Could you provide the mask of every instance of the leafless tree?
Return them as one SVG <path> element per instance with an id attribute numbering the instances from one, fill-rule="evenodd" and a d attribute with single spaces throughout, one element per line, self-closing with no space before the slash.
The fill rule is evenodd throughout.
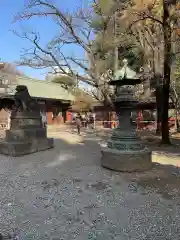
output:
<path id="1" fill-rule="evenodd" d="M 0 71 L 4 73 L 16 75 L 20 76 L 24 76 L 24 73 L 23 72 L 18 70 L 16 65 L 11 63 L 5 62 L 0 62 Z"/>
<path id="2" fill-rule="evenodd" d="M 100 94 L 97 96 L 99 100 L 109 100 L 106 88 L 105 90 L 104 79 L 100 74 L 99 67 L 94 50 L 93 31 L 91 24 L 94 17 L 94 13 L 93 8 L 84 9 L 80 8 L 75 12 L 70 14 L 70 13 L 64 11 L 53 2 L 46 0 L 29 0 L 23 12 L 18 13 L 15 17 L 15 21 L 26 20 L 37 17 L 50 17 L 59 29 L 59 34 L 51 39 L 46 46 L 42 46 L 41 41 L 41 36 L 39 32 L 34 31 L 28 32 L 24 31 L 20 32 L 14 32 L 17 36 L 25 39 L 32 43 L 32 48 L 23 50 L 19 65 L 29 66 L 35 68 L 53 68 L 58 66 L 61 72 L 71 77 L 74 77 L 99 89 Z M 75 53 L 67 54 L 64 50 L 68 45 L 73 45 L 84 51 L 85 57 L 81 59 L 77 57 Z M 101 16 L 104 27 L 103 26 L 102 35 L 105 34 L 108 25 L 112 18 L 114 11 L 114 7 L 109 15 L 104 16 L 104 12 L 101 12 Z M 76 71 L 73 69 L 80 69 L 80 71 Z M 99 4 L 94 0 L 94 4 Z M 83 71 L 83 74 L 78 73 Z"/>

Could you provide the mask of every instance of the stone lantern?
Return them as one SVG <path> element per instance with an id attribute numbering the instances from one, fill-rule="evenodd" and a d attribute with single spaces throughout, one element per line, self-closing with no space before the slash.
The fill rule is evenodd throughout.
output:
<path id="1" fill-rule="evenodd" d="M 140 79 L 136 78 L 136 73 L 128 67 L 128 63 L 126 59 L 123 62 L 124 66 L 119 70 L 115 73 L 114 81 L 113 79 L 109 84 L 115 86 L 115 92 L 112 98 L 116 113 L 118 117 L 119 121 L 119 126 L 114 130 L 112 135 L 108 142 L 107 141 L 107 146 L 102 147 L 102 155 L 101 162 L 102 166 L 113 170 L 120 171 L 125 171 L 129 172 L 136 171 L 140 171 L 148 169 L 151 167 L 151 151 L 146 147 L 144 143 L 137 135 L 136 130 L 136 126 L 133 125 L 131 121 L 131 112 L 138 108 L 138 102 L 134 94 L 134 86 L 141 83 Z"/>

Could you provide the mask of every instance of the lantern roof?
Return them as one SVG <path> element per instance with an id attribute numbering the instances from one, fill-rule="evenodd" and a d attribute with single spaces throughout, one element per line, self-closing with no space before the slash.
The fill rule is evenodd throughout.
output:
<path id="1" fill-rule="evenodd" d="M 125 59 L 123 60 L 123 64 L 124 64 L 122 68 L 116 71 L 114 75 L 114 80 L 128 79 L 132 79 L 136 78 L 136 72 L 134 71 L 129 67 L 128 68 L 128 63 L 127 59 Z"/>
<path id="2" fill-rule="evenodd" d="M 115 72 L 114 75 L 114 81 L 113 79 L 110 83 L 110 85 L 132 85 L 140 83 L 142 81 L 137 77 L 137 73 L 134 71 L 129 67 L 128 68 L 128 63 L 127 59 L 124 59 L 123 62 L 124 66 L 120 69 Z"/>

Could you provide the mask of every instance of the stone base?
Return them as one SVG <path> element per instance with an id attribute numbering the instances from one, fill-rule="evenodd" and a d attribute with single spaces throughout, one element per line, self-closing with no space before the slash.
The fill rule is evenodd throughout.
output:
<path id="1" fill-rule="evenodd" d="M 0 142 L 0 154 L 2 154 L 15 157 L 21 156 L 33 153 L 50 149 L 54 147 L 54 142 L 53 138 L 45 138 L 43 139 L 37 139 L 29 141 L 7 141 L 9 142 L 5 141 Z"/>
<path id="2" fill-rule="evenodd" d="M 46 139 L 47 137 L 47 132 L 46 128 L 35 128 L 31 129 L 14 129 L 6 130 L 6 139 L 5 139 L 7 142 L 16 141 L 20 142 L 24 142 L 25 139 L 26 142 L 30 142 L 35 140 L 36 139 Z"/>
<path id="3" fill-rule="evenodd" d="M 104 148 L 103 148 L 101 152 L 102 152 L 101 165 L 106 168 L 117 171 L 128 172 L 141 171 L 148 170 L 150 167 L 151 169 L 152 162 L 151 155 L 151 151 L 147 148 L 141 151 L 133 151 L 129 152 L 125 151 L 120 151 L 108 148 L 108 147 Z"/>

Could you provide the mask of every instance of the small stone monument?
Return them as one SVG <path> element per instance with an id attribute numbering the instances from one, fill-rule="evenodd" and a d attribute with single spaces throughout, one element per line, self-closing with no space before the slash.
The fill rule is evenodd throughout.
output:
<path id="1" fill-rule="evenodd" d="M 22 85 L 16 86 L 16 92 L 14 97 L 15 103 L 15 107 L 11 113 L 11 120 L 10 129 L 6 131 L 5 141 L 0 142 L 0 153 L 5 155 L 16 156 L 20 156 L 41 151 L 49 149 L 54 147 L 54 142 L 52 138 L 47 138 L 47 129 L 43 127 L 40 113 L 40 109 L 38 104 L 29 94 L 27 87 Z"/>
<path id="2" fill-rule="evenodd" d="M 123 68 L 115 73 L 115 80 L 110 81 L 110 84 L 116 86 L 116 91 L 113 97 L 113 103 L 117 114 L 119 119 L 119 126 L 114 130 L 112 135 L 106 146 L 102 147 L 102 155 L 101 162 L 102 166 L 113 170 L 130 172 L 135 171 L 140 171 L 148 169 L 151 167 L 151 151 L 147 148 L 142 140 L 137 136 L 136 132 L 136 128 L 131 122 L 130 117 L 132 111 L 138 108 L 138 102 L 135 97 L 134 92 L 134 85 L 141 83 L 141 80 L 136 78 L 136 73 L 129 68 L 127 64 L 127 60 L 124 60 L 124 64 Z"/>

